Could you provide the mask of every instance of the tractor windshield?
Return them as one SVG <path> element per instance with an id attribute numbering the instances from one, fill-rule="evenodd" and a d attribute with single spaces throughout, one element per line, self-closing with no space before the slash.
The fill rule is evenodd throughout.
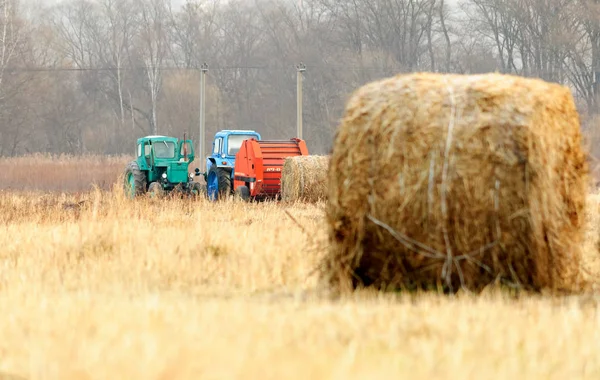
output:
<path id="1" fill-rule="evenodd" d="M 241 146 L 243 141 L 252 138 L 256 138 L 256 136 L 254 135 L 230 135 L 228 139 L 228 145 L 227 154 L 231 156 L 235 155 L 239 150 Z"/>
<path id="2" fill-rule="evenodd" d="M 175 144 L 171 141 L 159 141 L 154 143 L 154 147 L 155 157 L 158 158 L 168 159 L 176 157 L 175 156 Z"/>

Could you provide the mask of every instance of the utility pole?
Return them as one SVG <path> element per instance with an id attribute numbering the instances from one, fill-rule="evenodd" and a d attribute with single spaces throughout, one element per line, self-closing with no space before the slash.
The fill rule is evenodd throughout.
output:
<path id="1" fill-rule="evenodd" d="M 205 102 L 205 91 L 206 73 L 208 70 L 208 65 L 204 62 L 201 66 L 200 84 L 199 105 L 199 136 L 198 147 L 199 157 L 200 161 L 198 166 L 203 173 L 205 169 Z"/>
<path id="2" fill-rule="evenodd" d="M 598 60 L 597 66 L 599 66 L 595 68 L 595 80 L 593 84 L 592 93 L 594 97 L 593 99 L 593 103 L 595 107 L 595 109 L 591 111 L 595 113 L 600 113 L 600 57 Z"/>
<path id="3" fill-rule="evenodd" d="M 303 107 L 302 100 L 303 96 L 302 94 L 303 78 L 303 74 L 306 70 L 306 66 L 301 62 L 297 67 L 297 134 L 296 138 L 302 139 L 302 123 L 303 123 L 302 119 Z"/>

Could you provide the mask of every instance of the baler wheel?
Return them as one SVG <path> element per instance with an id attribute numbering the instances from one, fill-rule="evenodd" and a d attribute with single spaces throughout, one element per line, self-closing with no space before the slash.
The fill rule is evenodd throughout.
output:
<path id="1" fill-rule="evenodd" d="M 250 191 L 248 187 L 244 185 L 242 186 L 240 186 L 235 189 L 235 194 L 237 198 L 238 196 L 241 200 L 245 201 L 249 201 L 250 199 Z"/>
<path id="2" fill-rule="evenodd" d="M 127 166 L 124 173 L 124 192 L 127 197 L 132 198 L 144 194 L 146 191 L 146 187 L 147 183 L 145 174 L 140 170 L 138 165 L 136 161 L 131 161 Z"/>

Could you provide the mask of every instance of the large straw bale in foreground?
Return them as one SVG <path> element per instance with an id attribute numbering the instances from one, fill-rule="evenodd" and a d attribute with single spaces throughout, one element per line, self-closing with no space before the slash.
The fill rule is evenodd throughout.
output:
<path id="1" fill-rule="evenodd" d="M 297 156 L 289 157 L 285 159 L 281 177 L 281 190 L 282 200 L 287 201 L 295 201 L 316 202 L 325 200 L 327 195 L 327 172 L 329 161 L 329 156 L 308 155 L 310 156 Z"/>
<path id="2" fill-rule="evenodd" d="M 581 290 L 580 265 L 588 171 L 581 143 L 579 119 L 568 88 L 538 80 L 495 74 L 470 76 L 427 74 L 413 74 L 386 79 L 363 86 L 351 98 L 336 136 L 329 168 L 327 217 L 331 247 L 324 268 L 330 283 L 344 290 L 361 285 L 383 287 L 414 287 L 441 286 L 456 290 L 461 285 L 475 291 L 498 279 L 532 290 Z"/>
<path id="3" fill-rule="evenodd" d="M 600 286 L 599 278 L 600 280 L 600 192 L 596 190 L 588 194 L 587 198 L 586 217 L 586 227 L 584 243 L 582 244 L 583 256 L 582 260 L 584 264 L 584 275 L 586 275 L 593 284 L 596 289 Z"/>

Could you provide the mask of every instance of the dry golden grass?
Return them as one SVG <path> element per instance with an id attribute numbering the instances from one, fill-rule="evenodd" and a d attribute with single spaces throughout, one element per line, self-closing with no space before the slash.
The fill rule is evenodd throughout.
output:
<path id="1" fill-rule="evenodd" d="M 600 318 L 597 295 L 565 298 L 523 295 L 516 297 L 491 288 L 479 296 L 460 293 L 454 297 L 431 294 L 395 295 L 364 291 L 336 300 L 320 288 L 312 272 L 324 253 L 325 232 L 322 205 L 263 203 L 259 204 L 140 200 L 133 202 L 122 199 L 118 193 L 95 192 L 77 196 L 0 192 L 0 364 L 0 371 L 33 379 L 214 379 L 218 378 L 311 379 L 400 378 L 423 379 L 459 378 L 464 379 L 597 379 L 600 375 Z M 591 228 L 587 249 L 596 252 L 598 228 Z M 600 195 L 589 200 L 597 208 Z"/>

